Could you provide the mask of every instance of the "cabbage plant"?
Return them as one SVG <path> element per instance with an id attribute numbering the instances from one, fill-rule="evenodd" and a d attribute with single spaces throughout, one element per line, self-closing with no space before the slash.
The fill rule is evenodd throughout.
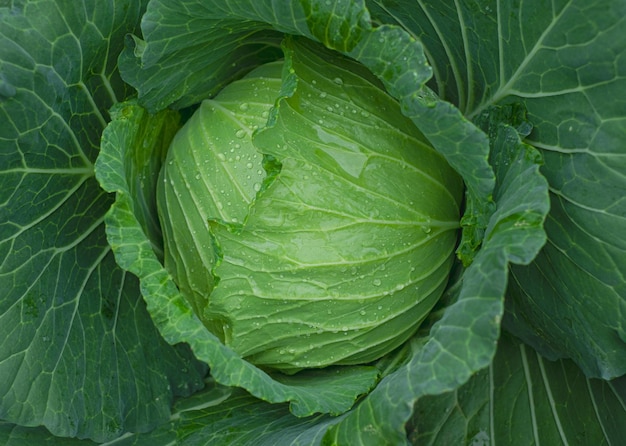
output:
<path id="1" fill-rule="evenodd" d="M 626 250 L 622 235 L 626 210 L 625 141 L 626 136 L 624 1 L 526 2 L 369 0 L 103 0 L 16 0 L 0 3 L 0 420 L 0 444 L 121 445 L 518 444 L 620 444 L 626 436 L 624 322 Z"/>

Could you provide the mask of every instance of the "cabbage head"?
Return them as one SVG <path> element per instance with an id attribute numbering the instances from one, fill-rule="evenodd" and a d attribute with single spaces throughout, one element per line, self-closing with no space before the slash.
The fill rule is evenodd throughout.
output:
<path id="1" fill-rule="evenodd" d="M 306 368 L 367 363 L 397 348 L 414 333 L 440 297 L 447 283 L 457 240 L 463 185 L 458 175 L 433 148 L 371 73 L 354 61 L 313 45 L 298 45 L 286 62 L 276 61 L 263 65 L 225 87 L 218 95 L 203 102 L 173 139 L 159 181 L 157 197 L 165 247 L 165 266 L 206 327 L 246 360 L 261 367 L 290 373 Z"/>

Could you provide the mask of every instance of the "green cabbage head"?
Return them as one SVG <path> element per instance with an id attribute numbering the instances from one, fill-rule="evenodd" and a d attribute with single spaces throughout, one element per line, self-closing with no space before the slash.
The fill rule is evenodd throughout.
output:
<path id="1" fill-rule="evenodd" d="M 246 360 L 264 368 L 293 372 L 306 368 L 365 363 L 377 359 L 409 339 L 442 294 L 447 282 L 457 238 L 463 185 L 459 177 L 401 111 L 398 103 L 382 89 L 380 82 L 360 64 L 310 44 L 296 45 L 286 53 L 286 60 L 260 66 L 201 104 L 172 141 L 159 181 L 158 202 L 165 247 L 165 266 L 206 327 Z"/>

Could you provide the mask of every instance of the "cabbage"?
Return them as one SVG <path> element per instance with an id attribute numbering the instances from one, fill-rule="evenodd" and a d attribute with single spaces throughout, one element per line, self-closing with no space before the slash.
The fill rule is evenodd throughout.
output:
<path id="1" fill-rule="evenodd" d="M 400 106 L 362 65 L 311 44 L 290 42 L 287 62 L 273 62 L 260 66 L 241 79 L 231 83 L 212 99 L 205 99 L 172 141 L 157 186 L 159 213 L 165 245 L 164 265 L 207 328 L 246 360 L 259 366 L 291 372 L 304 368 L 366 363 L 375 360 L 404 343 L 417 329 L 441 295 L 447 283 L 457 239 L 463 185 L 461 179 L 408 118 L 401 114 Z"/>

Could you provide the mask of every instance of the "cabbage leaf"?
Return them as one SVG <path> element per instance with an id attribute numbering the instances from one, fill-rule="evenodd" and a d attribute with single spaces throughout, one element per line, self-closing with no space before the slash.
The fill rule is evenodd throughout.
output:
<path id="1" fill-rule="evenodd" d="M 626 293 L 626 249 L 622 235 L 626 222 L 626 159 L 624 153 L 624 130 L 626 126 L 626 103 L 620 93 L 626 86 L 626 37 L 622 31 L 626 15 L 626 3 L 602 1 L 554 2 L 549 8 L 541 1 L 483 3 L 471 2 L 455 8 L 430 1 L 420 2 L 419 7 L 410 1 L 373 1 L 372 13 L 376 21 L 398 24 L 423 42 L 434 70 L 437 94 L 456 104 L 468 118 L 475 119 L 492 105 L 516 102 L 525 105 L 533 130 L 525 140 L 540 151 L 544 160 L 542 172 L 550 183 L 551 212 L 545 225 L 549 242 L 530 266 L 513 268 L 505 326 L 549 358 L 571 357 L 590 376 L 613 378 L 626 373 L 626 333 L 623 322 Z"/>
<path id="2" fill-rule="evenodd" d="M 107 108 L 130 92 L 117 71 L 116 58 L 123 45 L 124 35 L 137 27 L 143 6 L 137 2 L 81 2 L 81 9 L 73 2 L 19 2 L 0 8 L 0 281 L 0 418 L 24 426 L 44 425 L 57 437 L 76 436 L 105 441 L 129 430 L 145 432 L 167 419 L 173 397 L 190 393 L 201 387 L 205 369 L 185 346 L 170 347 L 159 335 L 141 297 L 137 279 L 117 266 L 105 235 L 104 216 L 114 199 L 103 191 L 94 177 L 94 164 L 98 151 L 101 133 L 108 120 Z"/>

